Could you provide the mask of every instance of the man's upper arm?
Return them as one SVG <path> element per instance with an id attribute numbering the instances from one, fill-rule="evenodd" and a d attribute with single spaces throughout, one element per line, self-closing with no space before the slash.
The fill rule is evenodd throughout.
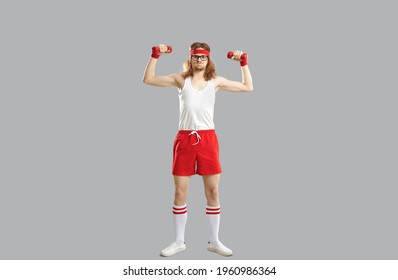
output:
<path id="1" fill-rule="evenodd" d="M 179 75 L 181 74 L 170 74 L 172 75 L 164 76 L 155 76 L 145 81 L 148 84 L 155 86 L 164 87 L 173 86 L 180 87 L 180 82 Z"/>
<path id="2" fill-rule="evenodd" d="M 242 92 L 249 91 L 248 87 L 244 84 L 242 82 L 232 81 L 220 76 L 218 78 L 218 89 L 221 90 L 235 92 Z"/>

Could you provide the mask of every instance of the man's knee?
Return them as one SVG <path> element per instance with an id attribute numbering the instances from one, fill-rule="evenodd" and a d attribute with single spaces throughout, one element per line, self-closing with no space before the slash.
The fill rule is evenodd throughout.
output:
<path id="1" fill-rule="evenodd" d="M 188 187 L 186 185 L 182 185 L 176 184 L 175 187 L 175 196 L 181 198 L 185 198 L 187 195 L 188 191 Z"/>
<path id="2" fill-rule="evenodd" d="M 218 193 L 218 188 L 216 187 L 211 187 L 213 188 L 208 188 L 206 192 L 209 199 L 218 199 L 219 191 Z"/>
<path id="3" fill-rule="evenodd" d="M 187 190 L 182 188 L 176 188 L 175 191 L 175 196 L 178 197 L 185 197 L 187 194 Z"/>

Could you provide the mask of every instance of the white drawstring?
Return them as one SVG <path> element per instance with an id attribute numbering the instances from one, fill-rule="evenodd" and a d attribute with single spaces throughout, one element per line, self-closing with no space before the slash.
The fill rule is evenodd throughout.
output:
<path id="1" fill-rule="evenodd" d="M 194 144 L 192 145 L 197 145 L 201 139 L 201 138 L 197 131 L 192 131 L 189 135 L 189 136 L 193 134 L 196 134 L 197 140 L 198 141 Z"/>

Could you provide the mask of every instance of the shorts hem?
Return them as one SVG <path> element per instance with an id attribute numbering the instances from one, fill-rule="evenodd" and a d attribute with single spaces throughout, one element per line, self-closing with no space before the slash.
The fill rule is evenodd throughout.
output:
<path id="1" fill-rule="evenodd" d="M 193 176 L 196 174 L 194 173 L 178 173 L 172 172 L 172 175 L 175 176 Z"/>
<path id="2" fill-rule="evenodd" d="M 217 175 L 222 173 L 221 169 L 220 171 L 214 172 L 199 172 L 201 173 L 197 172 L 196 174 L 202 176 L 204 176 Z"/>

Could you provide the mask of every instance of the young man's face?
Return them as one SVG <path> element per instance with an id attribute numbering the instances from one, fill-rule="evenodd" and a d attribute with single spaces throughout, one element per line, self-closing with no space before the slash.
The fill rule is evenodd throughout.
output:
<path id="1" fill-rule="evenodd" d="M 194 70 L 203 70 L 206 68 L 208 61 L 208 56 L 207 56 L 203 54 L 194 54 L 196 55 L 191 55 L 191 63 Z"/>

